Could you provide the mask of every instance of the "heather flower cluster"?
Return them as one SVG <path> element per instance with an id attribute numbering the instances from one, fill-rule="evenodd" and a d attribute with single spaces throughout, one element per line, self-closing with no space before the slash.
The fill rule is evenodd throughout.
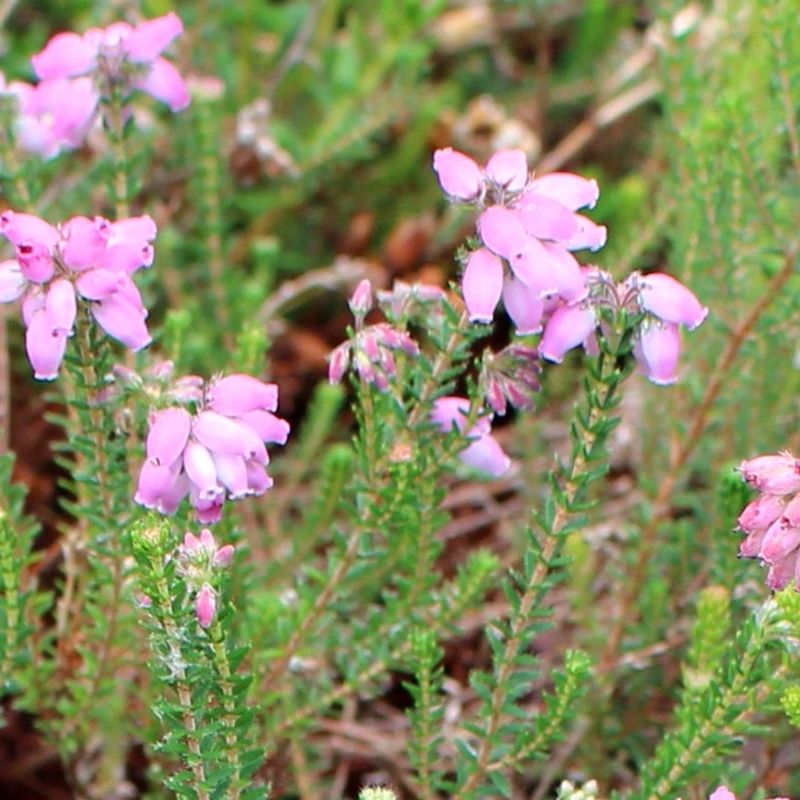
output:
<path id="1" fill-rule="evenodd" d="M 178 70 L 160 54 L 183 32 L 182 22 L 173 12 L 133 26 L 125 22 L 117 22 L 103 29 L 91 29 L 82 35 L 71 32 L 57 33 L 46 45 L 42 51 L 32 57 L 33 69 L 40 82 L 34 85 L 19 81 L 7 82 L 0 74 L 0 99 L 20 147 L 45 159 L 53 158 L 63 150 L 80 146 L 91 127 L 100 103 L 109 100 L 117 92 L 124 103 L 135 89 L 143 91 L 168 105 L 173 112 L 181 111 L 190 101 L 188 88 Z"/>
<path id="2" fill-rule="evenodd" d="M 400 351 L 411 357 L 419 356 L 419 348 L 416 342 L 404 331 L 385 323 L 380 323 L 364 326 L 364 319 L 373 306 L 373 297 L 370 282 L 365 279 L 359 283 L 350 301 L 350 307 L 355 319 L 356 332 L 352 339 L 336 347 L 329 355 L 329 381 L 333 384 L 340 383 L 349 367 L 352 367 L 362 380 L 375 386 L 381 391 L 388 391 L 391 381 L 398 375 L 394 353 Z"/>
<path id="3" fill-rule="evenodd" d="M 470 203 L 481 210 L 476 225 L 482 245 L 467 256 L 462 282 L 462 289 L 470 321 L 490 324 L 500 298 L 520 334 L 540 332 L 546 311 L 557 304 L 578 301 L 587 294 L 584 277 L 573 251 L 585 249 L 597 250 L 606 243 L 606 230 L 576 211 L 581 208 L 594 206 L 599 196 L 597 182 L 569 173 L 555 173 L 531 180 L 524 150 L 501 150 L 494 154 L 483 170 L 470 157 L 446 147 L 433 155 L 433 166 L 443 190 L 453 200 Z"/>
<path id="4" fill-rule="evenodd" d="M 185 404 L 196 409 L 195 414 L 183 405 L 164 408 L 153 413 L 146 443 L 146 458 L 140 473 L 134 501 L 165 514 L 174 514 L 187 494 L 199 520 L 204 525 L 220 520 L 225 499 L 263 494 L 274 483 L 266 470 L 269 460 L 266 444 L 285 444 L 289 433 L 289 423 L 273 414 L 278 405 L 278 387 L 244 374 L 234 374 L 213 379 L 206 387 L 198 377 L 193 387 L 184 379 L 182 390 Z"/>
<path id="5" fill-rule="evenodd" d="M 217 573 L 229 566 L 235 551 L 233 545 L 218 546 L 210 529 L 204 528 L 198 537 L 190 532 L 186 532 L 182 545 L 178 548 L 177 561 L 177 571 L 185 579 L 190 591 L 194 592 L 194 610 L 199 624 L 204 628 L 210 627 L 216 615 L 217 607 L 217 593 L 213 585 L 217 582 Z"/>
<path id="6" fill-rule="evenodd" d="M 582 249 L 598 250 L 605 244 L 606 230 L 576 211 L 594 206 L 600 194 L 596 182 L 570 173 L 554 173 L 530 180 L 524 151 L 503 149 L 492 156 L 483 170 L 470 157 L 446 147 L 434 153 L 433 164 L 443 191 L 453 200 L 473 204 L 481 210 L 476 225 L 482 246 L 468 254 L 462 279 L 462 293 L 471 322 L 490 323 L 500 299 L 520 335 L 542 333 L 539 350 L 542 358 L 560 363 L 567 351 L 582 344 L 592 349 L 603 306 L 641 315 L 634 352 L 641 371 L 656 384 L 667 384 L 676 381 L 681 327 L 696 328 L 708 313 L 689 289 L 667 274 L 633 275 L 617 286 L 608 274 L 593 266 L 581 266 L 572 253 Z M 496 385 L 490 401 L 499 414 L 505 406 Z"/>
<path id="7" fill-rule="evenodd" d="M 153 264 L 156 223 L 147 215 L 111 222 L 103 218 L 74 217 L 56 227 L 33 215 L 6 211 L 0 217 L 0 234 L 14 246 L 17 258 L 0 262 L 0 302 L 11 302 L 20 299 L 26 331 L 26 350 L 36 378 L 43 380 L 56 379 L 68 339 L 73 333 L 79 299 L 87 305 L 95 320 L 108 335 L 137 352 L 152 341 L 145 322 L 147 313 L 138 290 L 131 277 L 138 269 Z"/>
<path id="8" fill-rule="evenodd" d="M 640 372 L 657 384 L 664 385 L 676 382 L 681 343 L 681 327 L 696 328 L 705 320 L 708 311 L 691 291 L 670 275 L 663 273 L 633 273 L 621 283 L 615 283 L 609 274 L 595 267 L 586 267 L 584 271 L 587 287 L 587 296 L 579 302 L 561 305 L 552 312 L 539 345 L 540 356 L 548 360 L 560 363 L 567 351 L 581 345 L 592 352 L 596 349 L 595 334 L 598 326 L 603 324 L 602 310 L 624 311 L 632 317 L 641 317 L 633 350 Z"/>
<path id="9" fill-rule="evenodd" d="M 738 519 L 738 528 L 747 535 L 738 552 L 744 557 L 759 559 L 769 567 L 765 584 L 773 590 L 781 590 L 791 582 L 800 590 L 800 461 L 788 452 L 762 456 L 743 461 L 739 469 L 745 481 L 761 493 L 745 507 Z"/>

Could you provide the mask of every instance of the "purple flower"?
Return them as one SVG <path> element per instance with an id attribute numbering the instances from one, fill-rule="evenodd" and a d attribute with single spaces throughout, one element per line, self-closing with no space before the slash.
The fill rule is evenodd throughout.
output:
<path id="1" fill-rule="evenodd" d="M 26 327 L 26 349 L 37 379 L 48 380 L 56 378 L 65 351 L 67 339 L 72 335 L 78 298 L 87 303 L 96 321 L 109 335 L 137 352 L 152 341 L 145 323 L 147 315 L 139 291 L 130 276 L 140 268 L 152 264 L 156 225 L 150 217 L 144 216 L 112 222 L 102 218 L 73 217 L 58 228 L 33 215 L 7 211 L 0 215 L 0 233 L 15 247 L 16 259 L 0 262 L 0 302 L 9 302 L 21 298 L 23 317 Z"/>
<path id="2" fill-rule="evenodd" d="M 146 444 L 146 459 L 141 469 L 135 501 L 166 514 L 175 513 L 181 501 L 188 495 L 200 522 L 208 524 L 219 521 L 225 498 L 237 499 L 249 495 L 260 495 L 273 485 L 266 469 L 269 459 L 265 443 L 286 444 L 290 424 L 271 413 L 277 409 L 278 388 L 245 374 L 235 374 L 212 380 L 204 391 L 195 414 L 182 407 L 168 407 L 153 414 Z"/>
<path id="3" fill-rule="evenodd" d="M 126 96 L 134 89 L 139 89 L 165 103 L 175 112 L 189 105 L 189 92 L 183 79 L 174 66 L 160 55 L 183 31 L 182 22 L 172 11 L 164 16 L 132 26 L 124 22 L 115 23 L 103 29 L 91 29 L 82 35 L 71 32 L 63 32 L 55 35 L 41 52 L 32 57 L 34 71 L 42 81 L 46 81 L 90 75 L 99 79 L 102 94 L 108 94 L 112 86 L 121 87 Z"/>
<path id="4" fill-rule="evenodd" d="M 541 321 L 540 304 L 545 297 L 557 296 L 568 303 L 584 297 L 586 289 L 580 266 L 571 251 L 588 248 L 596 251 L 605 244 L 606 230 L 575 211 L 594 204 L 599 196 L 596 182 L 568 173 L 557 173 L 530 180 L 525 153 L 520 150 L 501 150 L 493 155 L 483 171 L 469 156 L 447 148 L 435 152 L 433 162 L 441 187 L 451 199 L 472 203 L 482 209 L 477 224 L 478 234 L 484 246 L 468 256 L 461 286 L 471 322 L 490 323 L 501 295 L 509 315 L 523 334 L 537 329 Z"/>
<path id="5" fill-rule="evenodd" d="M 473 468 L 498 478 L 506 472 L 511 462 L 491 433 L 491 415 L 482 414 L 470 429 L 465 432 L 470 406 L 469 399 L 453 396 L 447 396 L 436 401 L 430 416 L 432 422 L 445 432 L 451 432 L 454 428 L 471 443 L 458 453 L 461 461 Z"/>

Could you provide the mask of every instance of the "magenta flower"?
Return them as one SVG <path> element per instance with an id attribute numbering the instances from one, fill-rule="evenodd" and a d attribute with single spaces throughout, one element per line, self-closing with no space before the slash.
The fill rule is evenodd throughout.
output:
<path id="1" fill-rule="evenodd" d="M 166 514 L 174 514 L 181 501 L 188 495 L 200 522 L 209 524 L 220 520 L 225 497 L 236 499 L 249 495 L 260 495 L 273 485 L 266 469 L 269 459 L 265 443 L 286 444 L 290 424 L 272 413 L 277 409 L 278 388 L 243 374 L 235 374 L 212 380 L 202 394 L 195 414 L 182 407 L 169 407 L 154 413 L 146 443 L 146 459 L 141 469 L 135 501 Z"/>
<path id="2" fill-rule="evenodd" d="M 198 592 L 195 599 L 195 612 L 198 622 L 202 627 L 207 629 L 212 623 L 216 614 L 216 594 L 210 585 L 205 583 Z"/>
<path id="3" fill-rule="evenodd" d="M 26 326 L 26 350 L 37 379 L 51 380 L 57 377 L 68 339 L 72 334 L 79 299 L 87 303 L 94 318 L 107 334 L 137 352 L 152 341 L 145 322 L 147 315 L 140 294 L 131 277 L 138 269 L 152 264 L 154 253 L 152 242 L 156 234 L 156 227 L 149 215 L 112 222 L 102 218 L 73 217 L 58 228 L 33 215 L 6 211 L 0 217 L 0 232 L 16 249 L 16 259 L 0 262 L 0 302 L 10 302 L 21 298 L 23 319 Z"/>
<path id="4" fill-rule="evenodd" d="M 160 55 L 183 31 L 182 21 L 171 11 L 164 16 L 132 26 L 124 22 L 115 23 L 103 29 L 91 29 L 82 35 L 71 32 L 56 33 L 41 52 L 31 57 L 35 73 L 43 81 L 90 75 L 97 78 L 101 94 L 108 96 L 112 87 L 121 87 L 126 97 L 133 89 L 139 89 L 165 103 L 174 111 L 183 110 L 189 103 L 189 93 L 186 84 L 174 66 Z"/>
<path id="5" fill-rule="evenodd" d="M 739 468 L 744 480 L 761 492 L 760 496 L 748 504 L 738 518 L 738 528 L 746 534 L 746 539 L 741 543 L 739 554 L 744 557 L 757 558 L 769 566 L 766 582 L 771 589 L 780 590 L 793 580 L 800 591 L 800 461 L 789 453 L 784 452 L 743 461 Z"/>
<path id="6" fill-rule="evenodd" d="M 643 275 L 634 272 L 622 284 L 615 284 L 609 274 L 592 266 L 581 269 L 587 290 L 586 295 L 570 301 L 562 299 L 541 312 L 546 321 L 539 352 L 543 358 L 559 363 L 570 349 L 582 345 L 591 348 L 595 346 L 595 332 L 600 321 L 599 312 L 603 307 L 643 315 L 634 347 L 634 355 L 641 372 L 653 382 L 661 385 L 675 382 L 681 341 L 680 336 L 681 325 L 693 330 L 704 321 L 708 312 L 692 292 L 673 277 L 662 273 Z"/>
<path id="7" fill-rule="evenodd" d="M 10 98 L 13 105 L 12 116 L 16 142 L 24 150 L 46 159 L 54 158 L 64 149 L 72 149 L 80 146 L 92 124 L 99 99 L 90 78 L 60 79 L 43 82 L 35 86 L 16 81 L 6 85 L 5 80 L 0 73 L 0 95 Z"/>
<path id="8" fill-rule="evenodd" d="M 477 223 L 478 234 L 484 246 L 468 256 L 462 283 L 462 291 L 471 322 L 490 323 L 500 297 L 520 334 L 539 331 L 542 319 L 542 300 L 555 296 L 567 302 L 573 302 L 585 296 L 586 290 L 580 266 L 571 251 L 588 248 L 596 251 L 605 244 L 606 230 L 575 211 L 581 208 L 594 206 L 598 197 L 597 182 L 567 173 L 557 173 L 530 180 L 525 153 L 520 150 L 501 150 L 493 155 L 483 171 L 470 157 L 446 147 L 434 153 L 433 164 L 443 190 L 451 199 L 472 203 L 482 210 Z"/>
<path id="9" fill-rule="evenodd" d="M 447 396 L 436 401 L 430 416 L 431 421 L 443 431 L 448 433 L 455 429 L 471 443 L 459 452 L 459 457 L 462 462 L 475 469 L 493 476 L 498 477 L 506 472 L 511 462 L 497 441 L 491 434 L 491 414 L 482 414 L 468 431 L 465 431 L 470 405 L 469 399 L 453 396 Z"/>

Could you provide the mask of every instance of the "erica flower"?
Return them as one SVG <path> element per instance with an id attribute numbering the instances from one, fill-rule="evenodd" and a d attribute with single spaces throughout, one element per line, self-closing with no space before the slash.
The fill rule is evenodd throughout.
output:
<path id="1" fill-rule="evenodd" d="M 0 97 L 9 107 L 7 113 L 8 124 L 14 131 L 16 143 L 24 150 L 46 159 L 54 158 L 64 149 L 72 149 L 80 146 L 92 124 L 99 99 L 90 78 L 60 79 L 43 82 L 35 86 L 17 80 L 7 84 L 0 72 Z"/>
<path id="2" fill-rule="evenodd" d="M 726 786 L 722 785 L 717 788 L 709 797 L 708 800 L 736 800 L 735 795 Z M 788 800 L 788 798 L 782 797 L 777 797 L 773 798 L 768 798 L 768 800 Z"/>
<path id="3" fill-rule="evenodd" d="M 793 580 L 800 591 L 800 461 L 791 454 L 785 452 L 774 455 L 761 456 L 742 462 L 739 469 L 745 481 L 762 493 L 745 507 L 738 519 L 738 528 L 747 535 L 740 547 L 740 555 L 744 557 L 757 558 L 769 566 L 766 582 L 771 589 L 780 590 Z"/>
<path id="4" fill-rule="evenodd" d="M 539 332 L 544 299 L 556 295 L 569 303 L 586 294 L 579 264 L 570 251 L 588 248 L 596 251 L 605 244 L 606 230 L 575 211 L 595 205 L 599 192 L 596 182 L 571 173 L 554 173 L 530 181 L 525 153 L 520 150 L 500 150 L 492 156 L 483 170 L 465 154 L 446 148 L 434 154 L 433 165 L 443 189 L 451 199 L 472 203 L 482 210 L 477 222 L 478 233 L 483 245 L 467 257 L 462 285 L 465 303 L 472 322 L 489 323 L 500 298 L 520 333 Z"/>
<path id="5" fill-rule="evenodd" d="M 511 462 L 491 433 L 491 415 L 482 414 L 468 431 L 465 431 L 470 405 L 469 399 L 453 396 L 447 396 L 436 401 L 429 419 L 444 432 L 451 432 L 454 427 L 471 442 L 458 454 L 461 461 L 473 468 L 497 477 L 506 472 Z"/>
<path id="6" fill-rule="evenodd" d="M 36 378 L 50 381 L 56 377 L 64 354 L 68 337 L 72 335 L 78 299 L 87 303 L 97 323 L 111 336 L 137 352 L 152 341 L 145 323 L 147 315 L 140 294 L 131 277 L 138 269 L 152 264 L 154 253 L 152 242 L 156 234 L 156 227 L 149 215 L 112 222 L 102 218 L 74 217 L 57 227 L 33 215 L 6 211 L 0 217 L 0 233 L 15 247 L 16 259 L 0 262 L 0 302 L 10 302 L 21 298 L 22 312 L 26 328 L 26 350 Z"/>
<path id="7" fill-rule="evenodd" d="M 91 29 L 82 35 L 71 32 L 57 33 L 32 60 L 35 73 L 43 81 L 91 75 L 96 78 L 102 94 L 108 95 L 113 87 L 121 89 L 126 97 L 133 89 L 139 89 L 165 103 L 175 112 L 189 105 L 189 94 L 186 84 L 175 67 L 160 55 L 183 31 L 182 22 L 172 11 L 164 16 L 132 26 L 125 22 L 117 22 L 103 29 Z"/>
<path id="8" fill-rule="evenodd" d="M 146 459 L 141 469 L 135 501 L 166 514 L 173 514 L 187 494 L 201 523 L 211 523 L 219 521 L 226 496 L 235 499 L 250 495 L 260 495 L 273 485 L 266 469 L 269 459 L 265 443 L 284 444 L 288 438 L 289 424 L 272 413 L 277 409 L 278 391 L 276 384 L 268 384 L 244 374 L 234 374 L 211 380 L 193 414 L 186 407 L 174 406 L 154 412 L 146 442 Z"/>
<path id="9" fill-rule="evenodd" d="M 603 307 L 641 317 L 633 351 L 640 371 L 654 383 L 663 385 L 675 382 L 681 343 L 681 325 L 693 330 L 705 320 L 708 311 L 691 291 L 674 278 L 664 273 L 632 274 L 620 284 L 615 284 L 608 273 L 593 267 L 587 267 L 582 270 L 587 287 L 587 296 L 572 302 L 561 302 L 542 312 L 546 322 L 540 345 L 540 354 L 544 359 L 560 362 L 568 350 L 581 345 L 593 347 L 595 331 L 600 322 L 600 313 Z"/>

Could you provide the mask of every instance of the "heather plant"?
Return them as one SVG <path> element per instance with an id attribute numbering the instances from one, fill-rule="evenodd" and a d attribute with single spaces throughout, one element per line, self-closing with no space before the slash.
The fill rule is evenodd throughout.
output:
<path id="1" fill-rule="evenodd" d="M 9 397 L 47 398 L 7 432 L 0 458 L 0 679 L 4 730 L 50 747 L 67 797 L 221 798 L 629 798 L 800 796 L 790 747 L 800 720 L 796 643 L 800 633 L 800 461 L 795 456 L 797 201 L 800 190 L 796 9 L 791 1 L 654 6 L 630 54 L 633 5 L 589 1 L 578 17 L 559 2 L 450 5 L 444 2 L 351 2 L 183 6 L 151 17 L 110 7 L 79 15 L 73 30 L 48 30 L 18 70 L 10 57 L 0 88 L 2 182 L 0 302 L 21 312 L 4 316 L 0 416 L 10 418 Z M 641 165 L 620 179 L 601 158 L 573 171 L 580 149 L 654 98 L 651 186 Z M 527 58 L 515 40 L 533 21 L 537 33 L 536 110 L 562 127 L 590 75 L 597 84 L 585 119 L 550 146 L 488 95 L 514 107 L 525 89 L 513 79 Z M 333 249 L 321 233 L 353 212 L 354 185 L 378 228 L 396 221 L 383 272 L 366 258 L 354 223 Z M 25 437 L 47 423 L 59 478 L 45 514 L 26 466 Z M 3 754 L 3 791 L 50 797 L 45 779 Z M 441 113 L 482 92 L 473 124 Z M 555 65 L 548 30 L 569 41 Z M 437 265 L 410 269 L 405 250 Z M 320 328 L 338 332 L 319 354 Z M 277 40 L 253 39 L 260 26 Z"/>

